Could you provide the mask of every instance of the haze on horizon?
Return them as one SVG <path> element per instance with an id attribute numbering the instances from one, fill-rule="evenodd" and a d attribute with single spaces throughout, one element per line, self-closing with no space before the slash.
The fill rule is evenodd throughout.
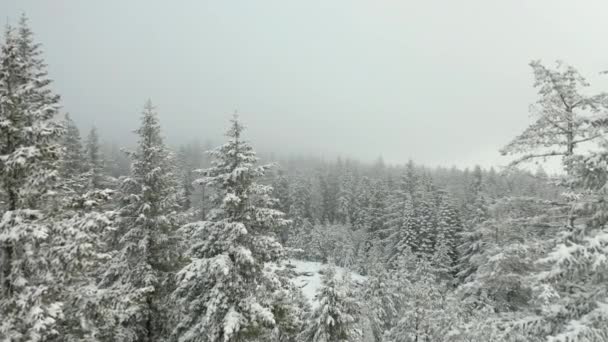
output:
<path id="1" fill-rule="evenodd" d="M 143 102 L 150 97 L 158 108 L 164 134 L 171 146 L 195 139 L 219 141 L 231 114 L 237 109 L 248 128 L 247 135 L 259 150 L 286 155 L 291 153 L 350 157 L 369 162 L 381 156 L 389 163 L 403 163 L 410 159 L 426 165 L 460 166 L 505 164 L 497 151 L 530 124 L 528 106 L 537 99 L 528 62 L 539 58 L 552 67 L 557 58 L 576 67 L 592 83 L 592 89 L 608 89 L 608 76 L 598 74 L 608 68 L 608 59 L 603 42 L 608 32 L 604 19 L 608 2 L 559 0 L 490 2 L 482 0 L 444 1 L 350 1 L 185 1 L 178 3 L 151 1 L 7 0 L 0 2 L 0 12 L 13 24 L 24 11 L 44 51 L 55 91 L 62 95 L 62 106 L 84 130 L 95 124 L 104 138 L 122 144 L 132 144 Z"/>

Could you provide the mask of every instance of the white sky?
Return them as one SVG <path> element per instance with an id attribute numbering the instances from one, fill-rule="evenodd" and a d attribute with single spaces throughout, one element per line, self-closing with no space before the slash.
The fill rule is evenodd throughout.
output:
<path id="1" fill-rule="evenodd" d="M 14 24 L 23 10 L 27 13 L 39 41 L 43 44 L 55 90 L 62 95 L 64 107 L 84 129 L 95 123 L 106 138 L 129 144 L 144 101 L 150 97 L 158 107 L 165 134 L 172 145 L 195 138 L 219 140 L 231 113 L 237 108 L 249 129 L 247 134 L 259 149 L 333 156 L 342 155 L 371 161 L 381 155 L 388 162 L 404 162 L 411 158 L 426 165 L 467 166 L 478 163 L 485 166 L 504 163 L 497 151 L 529 123 L 528 106 L 536 97 L 528 62 L 535 58 L 550 63 L 559 58 L 575 66 L 599 89 L 608 90 L 608 76 L 597 75 L 608 67 L 608 50 L 606 46 L 608 1 L 534 0 L 469 0 L 449 1 L 365 0 L 155 1 L 1 0 L 0 11 Z"/>

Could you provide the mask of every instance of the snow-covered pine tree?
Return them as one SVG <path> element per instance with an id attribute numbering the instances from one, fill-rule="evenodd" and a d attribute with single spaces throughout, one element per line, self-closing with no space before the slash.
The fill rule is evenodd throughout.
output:
<path id="1" fill-rule="evenodd" d="M 390 197 L 390 204 L 387 209 L 387 215 L 385 216 L 386 236 L 383 241 L 382 245 L 387 247 L 387 251 L 386 260 L 391 262 L 397 259 L 406 251 L 416 247 L 418 234 L 418 230 L 414 223 L 413 218 L 414 213 L 412 195 L 409 191 L 408 175 L 404 174 L 393 191 Z"/>
<path id="2" fill-rule="evenodd" d="M 174 193 L 177 189 L 168 152 L 163 143 L 158 118 L 152 103 L 148 101 L 145 105 L 141 118 L 141 126 L 135 131 L 139 137 L 137 149 L 129 154 L 132 161 L 131 175 L 123 181 L 120 189 L 119 230 L 118 247 L 103 276 L 99 286 L 107 292 L 106 302 L 111 306 L 103 309 L 115 311 L 103 314 L 114 319 L 108 330 L 101 332 L 106 338 L 116 341 L 142 341 L 146 342 L 162 340 L 166 326 L 167 305 L 169 280 L 176 268 L 176 263 L 179 256 L 178 237 L 176 230 L 176 211 L 178 207 Z"/>
<path id="3" fill-rule="evenodd" d="M 88 173 L 89 184 L 88 185 L 89 189 L 101 189 L 107 186 L 106 182 L 104 182 L 105 175 L 104 174 L 104 163 L 102 154 L 100 150 L 99 138 L 96 127 L 92 127 L 87 137 L 85 146 L 86 160 L 86 165 Z"/>
<path id="4" fill-rule="evenodd" d="M 205 195 L 205 188 L 199 185 L 198 189 L 194 187 L 193 181 L 197 178 L 197 173 L 203 165 L 203 148 L 197 140 L 180 146 L 176 157 L 179 167 L 177 174 L 179 179 L 180 187 L 180 194 L 183 199 L 181 204 L 184 210 L 194 209 L 191 213 L 193 215 L 200 211 L 199 216 L 204 217 L 207 207 L 204 199 Z M 196 200 L 201 200 L 198 204 Z"/>
<path id="5" fill-rule="evenodd" d="M 177 160 L 179 164 L 181 170 L 180 174 L 180 186 L 182 194 L 184 200 L 181 205 L 184 210 L 189 210 L 192 204 L 191 201 L 192 194 L 194 190 L 193 182 L 194 180 L 193 175 L 193 171 L 197 168 L 192 166 L 190 161 L 189 156 L 188 150 L 186 146 L 180 146 L 177 156 Z"/>
<path id="6" fill-rule="evenodd" d="M 102 273 L 111 255 L 107 252 L 106 237 L 114 228 L 115 212 L 102 209 L 111 200 L 112 190 L 92 190 L 80 195 L 71 195 L 65 199 L 65 205 L 60 215 L 49 221 L 51 229 L 50 238 L 50 253 L 48 257 L 51 261 L 55 284 L 61 289 L 57 295 L 63 303 L 63 318 L 57 328 L 61 341 L 77 342 L 92 341 L 99 341 L 102 336 L 99 332 L 104 330 L 103 322 L 97 319 L 99 314 L 99 308 L 103 299 L 103 293 L 97 286 L 97 279 Z"/>
<path id="7" fill-rule="evenodd" d="M 274 177 L 272 187 L 273 185 L 273 197 L 277 199 L 277 209 L 284 213 L 288 213 L 291 206 L 290 189 L 290 182 L 285 170 L 278 169 Z"/>
<path id="8" fill-rule="evenodd" d="M 601 94 L 593 96 L 586 96 L 581 91 L 590 85 L 573 66 L 566 66 L 563 62 L 557 61 L 557 68 L 553 70 L 542 65 L 540 61 L 533 61 L 529 64 L 533 69 L 535 80 L 534 86 L 538 88 L 539 99 L 536 104 L 530 107 L 537 120 L 500 151 L 503 155 L 512 154 L 524 154 L 510 164 L 516 165 L 526 161 L 555 156 L 564 156 L 565 166 L 568 171 L 568 157 L 573 155 L 576 147 L 584 142 L 596 139 L 600 136 L 588 116 L 588 112 L 600 109 L 607 94 Z"/>
<path id="9" fill-rule="evenodd" d="M 284 213 L 288 214 L 291 206 L 290 199 L 290 183 L 287 175 L 285 171 L 286 170 L 278 169 L 275 174 L 272 182 L 273 192 L 272 196 L 277 200 L 276 205 L 276 209 Z M 289 231 L 289 226 L 284 226 L 279 234 L 279 238 L 282 244 L 285 244 L 287 240 Z"/>
<path id="10" fill-rule="evenodd" d="M 484 181 L 483 172 L 480 166 L 478 164 L 474 169 L 469 178 L 469 182 L 466 186 L 465 192 L 464 215 L 464 221 L 467 226 L 472 227 L 487 219 L 487 207 L 488 205 L 484 187 Z"/>
<path id="11" fill-rule="evenodd" d="M 455 341 L 454 335 L 458 334 L 458 327 L 460 323 L 458 306 L 454 298 L 450 298 L 445 283 L 440 282 L 430 261 L 425 258 L 419 258 L 415 260 L 410 258 L 399 268 L 407 281 L 402 281 L 403 288 L 397 290 L 403 293 L 402 304 L 398 313 L 399 319 L 391 329 L 386 332 L 383 341 L 396 342 L 436 341 L 440 342 Z"/>
<path id="12" fill-rule="evenodd" d="M 46 65 L 42 56 L 41 45 L 35 42 L 33 32 L 29 26 L 27 16 L 23 13 L 18 24 L 16 41 L 18 52 L 18 56 L 24 65 L 24 71 L 27 75 L 26 77 L 33 82 L 31 89 L 24 94 L 28 99 L 27 101 L 34 111 L 40 111 L 44 112 L 48 111 L 49 105 L 57 105 L 60 98 L 58 94 L 53 93 L 49 86 L 52 81 L 48 77 Z"/>
<path id="13" fill-rule="evenodd" d="M 309 180 L 302 175 L 298 174 L 294 179 L 293 184 L 290 189 L 290 201 L 289 216 L 291 220 L 290 228 L 287 235 L 288 239 L 286 244 L 289 248 L 291 253 L 305 259 L 311 259 L 312 255 L 308 254 L 306 246 L 310 243 L 310 237 L 313 227 L 311 221 L 312 217 L 311 210 L 311 192 Z"/>
<path id="14" fill-rule="evenodd" d="M 367 231 L 367 227 L 369 220 L 368 215 L 369 217 L 368 209 L 371 196 L 372 188 L 373 186 L 369 177 L 361 177 L 357 185 L 356 189 L 356 193 L 354 197 L 352 206 L 353 208 L 353 216 L 351 220 L 351 224 L 353 225 L 354 229 Z"/>
<path id="15" fill-rule="evenodd" d="M 23 16 L 17 35 L 9 26 L 5 34 L 5 40 L 0 53 L 0 182 L 6 207 L 0 222 L 0 244 L 2 251 L 0 262 L 0 339 L 8 341 L 42 341 L 50 339 L 57 334 L 56 325 L 62 315 L 61 303 L 57 302 L 56 291 L 48 253 L 49 226 L 43 221 L 45 215 L 43 201 L 58 174 L 58 163 L 61 151 L 60 140 L 63 128 L 55 118 L 58 111 L 58 99 L 48 87 L 51 81 L 47 77 L 38 44 L 33 44 L 32 35 Z"/>
<path id="16" fill-rule="evenodd" d="M 84 162 L 83 146 L 82 145 L 80 133 L 78 128 L 75 123 L 71 118 L 69 114 L 66 113 L 64 123 L 65 132 L 62 140 L 64 149 L 61 161 L 61 166 L 62 176 L 68 174 L 79 174 L 83 172 Z"/>
<path id="17" fill-rule="evenodd" d="M 338 210 L 338 201 L 339 183 L 338 174 L 336 168 L 330 165 L 318 172 L 318 176 L 321 204 L 321 216 L 320 218 L 321 222 L 334 223 L 336 222 Z"/>
<path id="18" fill-rule="evenodd" d="M 356 192 L 355 187 L 355 178 L 352 171 L 347 163 L 342 170 L 343 170 L 340 176 L 340 180 L 338 196 L 338 206 L 337 213 L 339 222 L 346 224 L 352 223 L 354 216 L 354 206 L 355 202 L 354 197 Z"/>
<path id="19" fill-rule="evenodd" d="M 600 151 L 576 156 L 570 161 L 570 184 L 581 192 L 582 196 L 578 196 L 573 205 L 574 214 L 580 218 L 572 225 L 563 226 L 560 232 L 551 236 L 548 242 L 550 251 L 536 261 L 541 268 L 533 279 L 540 282 L 536 284 L 535 299 L 540 310 L 526 318 L 520 326 L 533 337 L 541 337 L 552 342 L 605 341 L 608 337 L 608 287 L 606 286 L 608 270 L 608 230 L 606 226 L 608 216 L 606 202 L 607 195 L 606 170 L 608 159 L 608 145 L 603 141 Z"/>
<path id="20" fill-rule="evenodd" d="M 299 337 L 305 326 L 311 311 L 311 306 L 308 298 L 305 297 L 301 289 L 294 283 L 290 280 L 296 275 L 289 267 L 277 271 L 272 267 L 267 267 L 264 272 L 277 272 L 279 277 L 270 276 L 280 281 L 274 287 L 274 291 L 265 299 L 268 305 L 271 309 L 276 321 L 276 325 L 271 329 L 267 329 L 258 335 L 248 337 L 248 341 L 257 342 L 300 342 Z"/>
<path id="21" fill-rule="evenodd" d="M 437 209 L 437 218 L 436 245 L 443 245 L 447 250 L 447 252 L 452 261 L 448 266 L 451 268 L 455 266 L 458 260 L 458 247 L 460 242 L 459 238 L 463 230 L 462 222 L 458 211 L 449 193 L 443 190 L 438 190 L 439 203 Z"/>
<path id="22" fill-rule="evenodd" d="M 85 170 L 85 157 L 83 152 L 83 148 L 79 131 L 75 123 L 67 113 L 64 121 L 65 133 L 62 140 L 63 150 L 61 161 L 60 174 L 62 180 L 61 184 L 63 196 L 82 195 L 86 190 L 87 186 L 84 174 Z"/>
<path id="23" fill-rule="evenodd" d="M 414 199 L 413 204 L 414 214 L 413 218 L 416 229 L 416 236 L 414 244 L 411 247 L 414 252 L 423 254 L 429 257 L 434 253 L 434 248 L 436 240 L 437 226 L 437 222 L 435 214 L 436 210 L 435 191 L 434 186 L 429 176 L 425 175 L 420 178 L 420 181 L 413 197 Z"/>
<path id="24" fill-rule="evenodd" d="M 477 166 L 473 172 L 472 179 L 468 186 L 466 198 L 467 202 L 464 206 L 465 217 L 464 228 L 459 232 L 457 241 L 458 258 L 456 268 L 457 277 L 462 283 L 468 277 L 475 272 L 476 268 L 472 259 L 482 252 L 482 235 L 480 231 L 480 226 L 489 218 L 488 205 L 483 189 L 483 185 L 481 168 Z"/>
<path id="25" fill-rule="evenodd" d="M 531 275 L 534 258 L 540 252 L 536 237 L 525 230 L 531 230 L 531 226 L 515 220 L 497 220 L 491 219 L 477 227 L 482 245 L 477 254 L 471 258 L 471 265 L 475 271 L 470 274 L 458 289 L 464 304 L 478 311 L 483 307 L 489 308 L 496 314 L 510 314 L 514 312 L 527 310 L 529 305 L 531 290 L 530 281 L 526 279 Z M 495 234 L 498 230 L 501 238 L 495 239 Z"/>
<path id="26" fill-rule="evenodd" d="M 451 284 L 453 283 L 453 274 L 454 276 L 453 267 L 453 257 L 452 253 L 453 249 L 450 245 L 448 240 L 439 239 L 436 244 L 435 243 L 434 252 L 430 260 L 433 272 L 438 282 L 445 282 Z"/>
<path id="27" fill-rule="evenodd" d="M 384 333 L 394 327 L 399 319 L 399 313 L 402 303 L 402 293 L 400 290 L 404 285 L 402 279 L 395 275 L 397 272 L 390 272 L 379 264 L 375 268 L 370 268 L 370 273 L 364 289 L 364 314 L 370 319 L 373 336 L 376 342 L 382 342 Z"/>
<path id="28" fill-rule="evenodd" d="M 343 275 L 338 277 L 335 266 L 330 263 L 323 271 L 322 279 L 322 283 L 315 297 L 318 302 L 318 306 L 313 310 L 306 328 L 301 337 L 301 341 L 310 342 L 351 342 L 356 341 L 361 337 L 362 333 L 358 325 L 359 320 L 361 313 L 361 308 L 354 293 L 349 277 Z"/>
<path id="29" fill-rule="evenodd" d="M 242 139 L 243 126 L 235 115 L 227 132 L 228 142 L 210 152 L 214 160 L 211 168 L 205 170 L 205 177 L 199 181 L 215 189 L 215 199 L 216 209 L 209 213 L 209 221 L 193 223 L 182 228 L 192 243 L 189 253 L 190 262 L 177 274 L 177 289 L 172 295 L 179 309 L 176 315 L 177 324 L 173 332 L 175 338 L 179 341 L 211 341 L 234 342 L 261 335 L 278 325 L 278 318 L 272 312 L 277 308 L 268 299 L 281 283 L 279 273 L 264 270 L 266 264 L 279 262 L 284 254 L 282 246 L 276 239 L 276 230 L 287 224 L 283 213 L 273 208 L 276 201 L 271 197 L 272 187 L 256 183 L 263 177 L 269 166 L 256 166 L 258 159 L 250 145 Z"/>
<path id="30" fill-rule="evenodd" d="M 387 202 L 389 193 L 385 179 L 381 179 L 376 181 L 370 194 L 368 205 L 366 209 L 367 217 L 366 216 L 367 221 L 366 225 L 368 232 L 368 238 L 374 238 L 378 235 L 381 235 L 385 228 L 383 219 L 386 213 Z"/>

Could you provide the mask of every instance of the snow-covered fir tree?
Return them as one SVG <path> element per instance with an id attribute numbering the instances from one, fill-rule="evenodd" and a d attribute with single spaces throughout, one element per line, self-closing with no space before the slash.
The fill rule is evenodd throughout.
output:
<path id="1" fill-rule="evenodd" d="M 0 221 L 0 244 L 2 251 L 0 262 L 0 339 L 8 341 L 46 341 L 57 335 L 57 323 L 63 317 L 52 270 L 49 243 L 50 226 L 47 221 L 44 202 L 57 176 L 61 151 L 60 139 L 63 129 L 56 117 L 58 110 L 58 98 L 50 89 L 45 66 L 40 54 L 39 44 L 34 43 L 26 18 L 22 17 L 17 32 L 11 27 L 7 28 L 0 54 L 0 185 L 2 189 L 2 202 L 6 203 Z"/>
<path id="2" fill-rule="evenodd" d="M 396 189 L 394 189 L 390 198 L 390 205 L 388 209 L 388 213 L 385 218 L 387 228 L 386 241 L 382 244 L 387 246 L 387 260 L 391 261 L 400 257 L 404 251 L 414 248 L 417 243 L 418 232 L 418 228 L 415 224 L 414 217 L 413 198 L 413 194 L 409 192 L 408 185 L 408 179 L 405 174 L 398 183 Z"/>
<path id="3" fill-rule="evenodd" d="M 438 191 L 439 199 L 437 210 L 437 218 L 436 245 L 443 245 L 452 261 L 450 265 L 455 267 L 458 260 L 458 248 L 460 241 L 460 237 L 462 233 L 463 229 L 461 218 L 459 213 L 450 195 L 445 191 Z"/>
<path id="4" fill-rule="evenodd" d="M 438 279 L 432 264 L 424 258 L 411 258 L 402 259 L 400 270 L 402 274 L 401 289 L 395 289 L 402 292 L 402 299 L 398 314 L 398 320 L 390 330 L 386 331 L 383 341 L 398 342 L 435 341 L 457 341 L 458 329 L 460 323 L 459 312 L 455 298 L 450 298 L 446 284 Z"/>
<path id="5" fill-rule="evenodd" d="M 589 84 L 583 76 L 573 67 L 558 61 L 554 70 L 545 66 L 539 61 L 533 61 L 529 64 L 533 70 L 535 81 L 534 86 L 538 88 L 539 100 L 531 108 L 532 114 L 536 116 L 536 121 L 500 151 L 504 154 L 519 154 L 520 156 L 512 162 L 512 165 L 541 158 L 560 156 L 564 158 L 565 165 L 568 170 L 568 158 L 574 154 L 577 147 L 582 143 L 596 139 L 601 135 L 588 114 L 602 109 L 607 94 L 601 94 L 590 96 L 585 95 L 583 91 Z"/>
<path id="6" fill-rule="evenodd" d="M 176 187 L 168 152 L 163 143 L 158 118 L 152 103 L 148 101 L 145 105 L 141 118 L 141 126 L 135 131 L 139 138 L 137 149 L 129 154 L 132 161 L 131 175 L 123 181 L 119 192 L 120 200 L 118 236 L 116 250 L 102 277 L 100 287 L 105 290 L 107 307 L 102 308 L 107 327 L 106 331 L 99 332 L 107 339 L 118 341 L 158 341 L 166 337 L 167 303 L 172 274 L 176 271 L 179 254 L 179 238 L 176 231 L 177 221 L 176 211 L 178 207 L 175 195 Z"/>
<path id="7" fill-rule="evenodd" d="M 280 325 L 273 294 L 282 290 L 281 274 L 267 269 L 269 263 L 279 263 L 284 254 L 283 248 L 276 238 L 277 229 L 289 223 L 283 218 L 284 214 L 276 209 L 271 187 L 257 183 L 264 175 L 270 166 L 257 166 L 257 158 L 251 146 L 242 138 L 243 126 L 235 115 L 226 134 L 228 141 L 210 153 L 215 160 L 199 181 L 215 189 L 215 209 L 209 213 L 209 220 L 190 224 L 182 228 L 191 244 L 188 254 L 190 261 L 177 275 L 177 287 L 173 296 L 178 309 L 173 337 L 180 341 L 222 341 L 227 342 L 240 341 L 262 335 Z"/>
<path id="8" fill-rule="evenodd" d="M 85 149 L 87 174 L 88 178 L 88 187 L 91 189 L 101 189 L 108 185 L 104 173 L 104 163 L 102 153 L 100 149 L 99 137 L 98 136 L 97 130 L 94 126 L 90 131 L 86 139 Z"/>
<path id="9" fill-rule="evenodd" d="M 374 340 L 378 342 L 383 341 L 384 333 L 394 327 L 399 319 L 399 313 L 402 303 L 402 292 L 399 290 L 403 285 L 402 279 L 397 276 L 395 272 L 390 272 L 380 265 L 376 265 L 376 267 L 371 269 L 368 279 L 365 285 L 363 311 L 366 316 L 370 319 Z"/>
<path id="10" fill-rule="evenodd" d="M 62 140 L 63 150 L 61 161 L 60 174 L 62 179 L 61 186 L 64 196 L 80 195 L 83 194 L 87 187 L 85 174 L 85 157 L 80 135 L 79 131 L 75 123 L 67 113 L 64 121 L 65 133 Z"/>
<path id="11" fill-rule="evenodd" d="M 318 302 L 318 306 L 313 310 L 306 328 L 301 337 L 301 341 L 312 342 L 334 342 L 359 341 L 362 335 L 362 332 L 359 326 L 359 321 L 361 313 L 361 308 L 353 289 L 351 281 L 347 274 L 338 275 L 334 266 L 330 263 L 323 271 L 321 286 L 314 299 Z"/>
<path id="12" fill-rule="evenodd" d="M 608 294 L 606 284 L 606 275 L 608 271 L 608 231 L 606 227 L 606 164 L 608 157 L 606 150 L 607 145 L 603 141 L 600 151 L 575 156 L 567 165 L 570 169 L 570 188 L 578 189 L 582 195 L 577 197 L 570 215 L 579 218 L 575 221 L 570 219 L 568 224 L 563 224 L 559 232 L 551 235 L 546 245 L 550 247 L 547 253 L 538 258 L 536 263 L 540 268 L 533 279 L 537 281 L 534 285 L 534 293 L 535 303 L 539 309 L 518 323 L 519 327 L 531 336 L 544 338 L 553 342 L 602 341 L 608 339 L 608 327 L 605 323 L 608 318 Z"/>

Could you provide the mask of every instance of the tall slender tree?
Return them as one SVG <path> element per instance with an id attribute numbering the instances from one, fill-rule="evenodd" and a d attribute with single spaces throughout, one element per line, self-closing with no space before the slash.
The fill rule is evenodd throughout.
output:
<path id="1" fill-rule="evenodd" d="M 34 43 L 26 18 L 22 17 L 18 31 L 8 26 L 5 36 L 5 40 L 0 52 L 0 183 L 6 208 L 0 221 L 0 244 L 2 251 L 0 267 L 0 339 L 10 341 L 44 341 L 57 334 L 56 325 L 61 315 L 61 306 L 54 295 L 58 289 L 54 285 L 48 249 L 49 227 L 44 221 L 45 212 L 43 202 L 58 174 L 58 163 L 61 151 L 60 139 L 63 129 L 56 117 L 59 99 L 48 87 L 51 81 L 46 77 L 45 66 L 40 55 L 39 45 Z"/>
<path id="2" fill-rule="evenodd" d="M 87 187 L 84 174 L 85 170 L 85 157 L 83 152 L 83 148 L 79 131 L 75 123 L 67 113 L 64 121 L 65 133 L 62 140 L 63 152 L 61 160 L 60 175 L 62 179 L 63 189 L 63 195 L 70 195 L 76 194 L 80 195 L 85 191 Z"/>
<path id="3" fill-rule="evenodd" d="M 89 187 L 92 189 L 100 189 L 104 187 L 103 181 L 104 177 L 104 164 L 102 154 L 100 150 L 100 144 L 96 127 L 92 127 L 86 139 L 86 166 L 88 171 L 89 181 Z"/>
<path id="4" fill-rule="evenodd" d="M 174 192 L 176 188 L 168 152 L 163 143 L 158 117 L 152 104 L 150 100 L 145 104 L 141 119 L 141 126 L 135 131 L 139 137 L 137 150 L 129 153 L 132 161 L 131 175 L 123 181 L 120 191 L 121 199 L 118 248 L 99 285 L 109 293 L 111 305 L 115 315 L 115 325 L 105 332 L 107 338 L 117 341 L 140 341 L 144 342 L 157 341 L 163 338 L 167 313 L 165 309 L 170 276 L 175 269 L 178 256 L 178 237 L 175 228 L 177 224 L 176 211 L 178 205 L 175 200 Z"/>

